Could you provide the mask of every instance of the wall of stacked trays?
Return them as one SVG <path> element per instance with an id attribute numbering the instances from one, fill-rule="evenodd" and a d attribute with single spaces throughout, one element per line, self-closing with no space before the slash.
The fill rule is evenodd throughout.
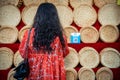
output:
<path id="1" fill-rule="evenodd" d="M 18 51 L 19 45 L 23 37 L 25 31 L 29 29 L 30 29 L 31 25 L 32 25 L 34 16 L 36 12 L 38 5 L 44 2 L 50 2 L 55 4 L 60 18 L 61 23 L 64 28 L 65 33 L 67 37 L 70 53 L 64 58 L 66 71 L 67 72 L 66 77 L 67 80 L 119 80 L 120 78 L 120 37 L 119 33 L 120 25 L 119 27 L 116 25 L 120 24 L 120 6 L 117 5 L 117 1 L 115 0 L 1 0 L 0 5 L 0 80 L 14 80 L 13 76 L 14 72 L 13 70 L 19 63 L 19 62 L 23 60 Z M 70 35 L 72 32 L 76 32 L 80 33 L 81 37 L 81 43 L 79 44 L 74 44 L 70 43 Z"/>

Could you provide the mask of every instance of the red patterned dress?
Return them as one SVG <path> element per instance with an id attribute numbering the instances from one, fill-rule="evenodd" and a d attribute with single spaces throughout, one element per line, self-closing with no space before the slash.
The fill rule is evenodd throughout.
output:
<path id="1" fill-rule="evenodd" d="M 46 52 L 40 51 L 37 53 L 35 51 L 32 44 L 33 41 L 34 29 L 31 30 L 29 45 L 29 52 L 28 56 L 30 68 L 30 73 L 28 79 L 29 80 L 66 80 L 66 79 L 65 75 L 66 76 L 65 72 L 64 61 L 63 57 L 64 57 L 69 53 L 68 46 L 66 41 L 66 37 L 64 35 L 65 43 L 66 47 L 65 48 L 63 51 L 62 46 L 63 45 L 61 45 L 59 37 L 56 37 L 54 41 L 51 44 L 51 45 L 54 50 L 51 54 L 47 54 Z M 28 35 L 28 31 L 26 31 L 22 41 L 19 47 L 19 51 L 22 57 L 24 58 L 25 44 L 27 40 Z"/>

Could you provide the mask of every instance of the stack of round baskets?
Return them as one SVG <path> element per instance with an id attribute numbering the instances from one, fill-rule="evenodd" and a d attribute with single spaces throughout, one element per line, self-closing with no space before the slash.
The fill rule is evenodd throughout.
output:
<path id="1" fill-rule="evenodd" d="M 17 6 L 16 6 L 18 2 L 17 3 L 18 0 L 15 1 L 17 2 L 13 1 L 10 2 L 10 0 L 7 0 L 6 2 L 5 4 L 0 6 L 0 43 L 5 44 L 7 43 L 8 45 L 8 43 L 11 44 L 16 42 L 18 37 L 18 31 L 16 27 L 20 22 L 21 20 L 21 16 L 20 11 Z M 9 4 L 7 4 L 7 1 L 8 1 L 8 3 L 11 3 Z M 14 6 L 13 4 L 14 2 Z"/>

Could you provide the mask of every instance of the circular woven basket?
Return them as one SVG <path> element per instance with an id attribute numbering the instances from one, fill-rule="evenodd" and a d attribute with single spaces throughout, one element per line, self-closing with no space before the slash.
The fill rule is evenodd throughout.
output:
<path id="1" fill-rule="evenodd" d="M 0 43 L 6 44 L 4 43 L 10 43 L 11 44 L 16 42 L 18 37 L 18 31 L 16 27 L 0 27 Z"/>
<path id="2" fill-rule="evenodd" d="M 32 5 L 35 4 L 33 5 L 38 5 L 39 7 L 40 4 L 45 2 L 47 0 L 23 0 L 24 5 L 27 6 Z"/>
<path id="3" fill-rule="evenodd" d="M 16 6 L 10 5 L 3 5 L 5 6 L 1 6 L 0 9 L 0 26 L 7 26 L 16 27 L 20 22 L 21 18 L 20 11 Z"/>
<path id="4" fill-rule="evenodd" d="M 20 42 L 22 41 L 25 31 L 30 29 L 32 27 L 30 26 L 24 26 L 24 27 L 20 29 L 18 38 Z"/>
<path id="5" fill-rule="evenodd" d="M 110 68 L 116 68 L 120 67 L 120 55 L 118 51 L 116 49 L 112 48 L 108 47 L 110 48 L 104 48 L 100 53 L 100 60 L 102 65 Z"/>
<path id="6" fill-rule="evenodd" d="M 7 5 L 9 4 L 17 6 L 19 2 L 19 0 L 0 0 L 0 6 Z"/>
<path id="7" fill-rule="evenodd" d="M 112 70 L 106 67 L 102 67 L 99 69 L 98 70 L 96 73 L 96 80 L 113 80 L 113 74 Z"/>
<path id="8" fill-rule="evenodd" d="M 90 47 L 83 47 L 79 52 L 79 56 L 80 64 L 84 67 L 89 68 L 93 68 L 97 67 L 100 61 L 99 58 L 99 54 L 98 53 L 94 48 Z"/>
<path id="9" fill-rule="evenodd" d="M 70 26 L 72 24 L 73 20 L 73 13 L 70 7 L 62 5 L 56 5 L 56 6 L 58 13 L 59 18 L 62 26 L 65 27 L 66 26 Z"/>
<path id="10" fill-rule="evenodd" d="M 101 8 L 99 9 L 98 14 L 98 21 L 99 21 L 101 25 L 108 25 L 109 24 L 114 25 L 118 25 L 120 22 L 120 6 L 119 6 L 116 4 L 109 4 L 105 5 Z"/>
<path id="11" fill-rule="evenodd" d="M 66 80 L 77 80 L 77 71 L 75 69 L 71 68 L 67 68 L 66 71 Z"/>
<path id="12" fill-rule="evenodd" d="M 93 4 L 93 0 L 70 0 L 70 5 L 73 6 L 71 7 L 75 9 L 76 8 L 83 4 L 86 4 L 92 6 Z"/>
<path id="13" fill-rule="evenodd" d="M 99 8 L 103 7 L 104 5 L 112 3 L 116 3 L 118 1 L 116 0 L 94 0 L 95 5 Z"/>
<path id="14" fill-rule="evenodd" d="M 24 60 L 20 54 L 19 51 L 17 51 L 14 56 L 14 64 L 16 68 L 20 62 Z"/>
<path id="15" fill-rule="evenodd" d="M 13 77 L 15 72 L 14 69 L 16 68 L 12 68 L 8 73 L 7 80 L 17 80 Z M 23 80 L 28 80 L 26 78 Z"/>
<path id="16" fill-rule="evenodd" d="M 65 68 L 73 68 L 77 66 L 79 62 L 78 55 L 77 51 L 73 48 L 71 47 L 69 47 L 70 52 L 69 53 L 64 59 L 65 64 Z"/>
<path id="17" fill-rule="evenodd" d="M 56 5 L 60 4 L 63 5 L 68 6 L 69 2 L 69 0 L 46 0 L 47 2 L 52 3 Z"/>
<path id="18" fill-rule="evenodd" d="M 93 25 L 96 21 L 97 19 L 97 14 L 95 10 L 92 6 L 86 5 L 81 5 L 75 9 L 73 13 L 74 15 L 74 20 L 75 24 L 79 26 L 80 27 L 85 27 Z"/>
<path id="19" fill-rule="evenodd" d="M 15 72 L 14 69 L 16 68 L 12 68 L 8 73 L 7 80 L 16 80 L 13 76 Z"/>
<path id="20" fill-rule="evenodd" d="M 12 66 L 13 62 L 13 58 L 14 54 L 12 50 L 9 48 L 5 47 L 1 47 L 0 50 L 0 70 L 4 70 L 8 69 Z"/>
<path id="21" fill-rule="evenodd" d="M 77 28 L 74 27 L 74 26 L 70 26 L 68 27 L 64 27 L 64 31 L 66 36 L 67 36 L 67 42 L 70 43 L 70 39 L 71 33 L 77 33 L 78 32 Z"/>
<path id="22" fill-rule="evenodd" d="M 29 5 L 31 6 L 27 6 L 23 9 L 22 14 L 22 21 L 23 21 L 25 25 L 32 25 L 33 23 L 34 17 L 35 17 L 38 6 L 36 5 Z"/>
<path id="23" fill-rule="evenodd" d="M 94 0 L 95 7 L 96 5 L 99 9 L 100 8 L 104 5 L 108 3 L 105 2 L 105 0 Z"/>
<path id="24" fill-rule="evenodd" d="M 113 25 L 105 25 L 101 27 L 100 28 L 99 32 L 100 36 L 100 39 L 104 42 L 108 43 L 112 43 L 116 41 L 117 41 L 117 40 L 119 37 L 119 31 L 117 27 Z"/>
<path id="25" fill-rule="evenodd" d="M 93 70 L 89 68 L 87 68 L 83 67 L 79 69 L 78 74 L 79 80 L 95 80 L 95 74 Z"/>
<path id="26" fill-rule="evenodd" d="M 89 27 L 82 27 L 80 30 L 81 37 L 81 41 L 84 43 L 96 43 L 98 41 L 99 37 L 99 33 L 97 29 L 95 27 L 91 26 Z"/>

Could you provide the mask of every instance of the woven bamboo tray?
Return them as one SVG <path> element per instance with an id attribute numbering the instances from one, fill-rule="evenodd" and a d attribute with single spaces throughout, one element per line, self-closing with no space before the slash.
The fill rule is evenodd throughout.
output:
<path id="1" fill-rule="evenodd" d="M 112 4 L 117 2 L 117 0 L 94 0 L 94 4 L 99 8 L 101 8 L 105 5 L 108 4 Z"/>
<path id="2" fill-rule="evenodd" d="M 87 68 L 83 67 L 79 69 L 78 74 L 79 80 L 95 80 L 95 74 L 93 70 L 89 68 Z"/>
<path id="3" fill-rule="evenodd" d="M 0 50 L 0 70 L 4 70 L 8 69 L 12 66 L 13 62 L 13 58 L 14 54 L 12 50 L 9 48 L 5 47 L 1 47 Z"/>
<path id="4" fill-rule="evenodd" d="M 13 76 L 15 72 L 14 69 L 16 68 L 12 68 L 8 73 L 7 80 L 16 80 Z"/>
<path id="5" fill-rule="evenodd" d="M 69 47 L 70 52 L 69 53 L 64 59 L 65 64 L 65 68 L 73 68 L 77 66 L 79 62 L 78 55 L 77 51 L 73 48 L 71 47 Z"/>
<path id="6" fill-rule="evenodd" d="M 97 19 L 97 14 L 95 10 L 92 6 L 86 5 L 81 5 L 75 9 L 73 13 L 74 15 L 74 21 L 77 26 L 81 27 L 85 27 L 93 25 L 96 21 Z"/>
<path id="7" fill-rule="evenodd" d="M 76 8 L 83 4 L 86 4 L 92 6 L 93 4 L 93 0 L 70 0 L 70 5 L 73 6 L 71 7 L 75 9 Z"/>
<path id="8" fill-rule="evenodd" d="M 100 55 L 100 60 L 102 65 L 106 67 L 112 68 L 116 68 L 120 67 L 120 54 L 116 49 L 108 47 L 109 48 L 103 48 L 105 49 L 101 50 Z"/>
<path id="9" fill-rule="evenodd" d="M 7 43 L 11 44 L 16 42 L 18 37 L 18 31 L 16 27 L 0 27 L 0 43 L 4 44 Z"/>
<path id="10" fill-rule="evenodd" d="M 106 67 L 102 67 L 99 69 L 98 70 L 96 73 L 96 80 L 113 80 L 113 74 L 112 70 Z"/>
<path id="11" fill-rule="evenodd" d="M 82 27 L 79 32 L 80 32 L 81 37 L 81 41 L 84 43 L 96 43 L 99 39 L 99 34 L 98 30 L 94 27 L 92 26 L 88 26 L 90 27 Z"/>
<path id="12" fill-rule="evenodd" d="M 3 5 L 5 6 L 1 6 L 0 9 L 0 26 L 8 26 L 15 27 L 20 23 L 21 17 L 20 11 L 16 6 L 10 5 Z"/>
<path id="13" fill-rule="evenodd" d="M 103 25 L 105 26 L 101 26 L 99 31 L 100 37 L 100 39 L 104 42 L 108 43 L 112 43 L 117 41 L 119 37 L 119 31 L 117 27 L 113 25 Z"/>
<path id="14" fill-rule="evenodd" d="M 114 25 L 118 25 L 120 22 L 120 6 L 119 6 L 116 4 L 109 4 L 105 5 L 101 8 L 99 9 L 98 14 L 98 21 L 99 21 L 101 25 L 108 25 L 109 24 Z"/>
<path id="15" fill-rule="evenodd" d="M 56 6 L 58 13 L 59 18 L 62 26 L 64 27 L 69 26 L 72 24 L 73 20 L 73 13 L 70 7 L 62 5 L 56 5 Z"/>
<path id="16" fill-rule="evenodd" d="M 83 47 L 79 52 L 79 57 L 80 63 L 83 67 L 90 68 L 94 68 L 98 66 L 100 61 L 99 58 L 99 54 L 98 53 L 94 48 L 90 47 Z"/>
<path id="17" fill-rule="evenodd" d="M 34 16 L 35 17 L 38 6 L 36 5 L 32 5 L 24 7 L 23 11 L 22 12 L 22 21 L 23 21 L 25 25 L 32 25 L 34 20 Z"/>
<path id="18" fill-rule="evenodd" d="M 73 68 L 67 68 L 66 71 L 66 80 L 77 80 L 77 71 Z"/>

